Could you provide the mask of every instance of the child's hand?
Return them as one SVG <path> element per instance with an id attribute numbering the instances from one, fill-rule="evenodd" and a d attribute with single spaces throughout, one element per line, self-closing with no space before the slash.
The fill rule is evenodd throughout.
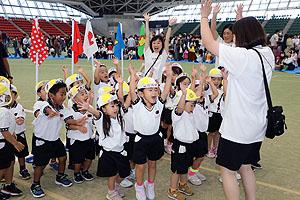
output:
<path id="1" fill-rule="evenodd" d="M 130 63 L 128 68 L 130 73 L 130 76 L 135 76 L 136 72 L 135 68 L 131 66 L 131 65 Z"/>
<path id="2" fill-rule="evenodd" d="M 192 70 L 192 74 L 191 75 L 194 80 L 198 79 L 197 78 L 197 75 L 198 71 L 197 70 L 194 66 L 193 64 Z"/>
<path id="3" fill-rule="evenodd" d="M 228 71 L 225 72 L 225 71 L 224 67 L 221 71 L 221 73 L 223 77 L 224 80 L 227 80 L 228 76 Z"/>
<path id="4" fill-rule="evenodd" d="M 25 146 L 20 142 L 16 142 L 14 145 L 15 149 L 19 152 L 21 152 L 24 148 Z"/>
<path id="5" fill-rule="evenodd" d="M 123 84 L 124 80 L 124 78 L 120 75 L 116 75 L 115 77 L 116 81 L 120 84 Z"/>
<path id="6" fill-rule="evenodd" d="M 207 66 L 203 64 L 199 64 L 199 67 L 203 74 L 204 73 L 205 75 L 207 68 Z"/>
<path id="7" fill-rule="evenodd" d="M 112 63 L 115 65 L 118 65 L 119 63 L 119 59 L 118 58 L 114 56 L 112 59 Z"/>
<path id="8" fill-rule="evenodd" d="M 145 20 L 148 21 L 150 20 L 150 16 L 149 13 L 146 13 L 143 15 Z"/>
<path id="9" fill-rule="evenodd" d="M 166 69 L 165 72 L 166 70 L 166 75 L 171 77 L 172 75 L 172 68 L 169 62 L 167 63 L 166 64 Z"/>
<path id="10" fill-rule="evenodd" d="M 64 66 L 62 66 L 62 71 L 66 72 L 67 70 L 68 69 Z"/>
<path id="11" fill-rule="evenodd" d="M 89 117 L 85 116 L 81 118 L 82 119 L 77 120 L 77 125 L 84 125 L 88 122 L 85 120 Z"/>
<path id="12" fill-rule="evenodd" d="M 90 99 L 94 99 L 94 93 L 92 89 L 91 91 L 90 89 L 89 94 Z"/>
<path id="13" fill-rule="evenodd" d="M 205 77 L 205 81 L 209 83 L 211 82 L 211 76 L 207 75 Z"/>
<path id="14" fill-rule="evenodd" d="M 77 70 L 80 74 L 81 72 L 82 74 L 83 70 L 81 66 L 77 66 Z"/>
<path id="15" fill-rule="evenodd" d="M 221 4 L 218 3 L 213 9 L 213 14 L 216 15 L 220 12 L 221 8 Z"/>
<path id="16" fill-rule="evenodd" d="M 60 114 L 57 112 L 55 112 L 51 110 L 48 116 L 48 118 L 51 118 L 58 115 Z"/>
<path id="17" fill-rule="evenodd" d="M 87 128 L 84 126 L 79 126 L 78 128 L 80 132 L 85 133 L 87 133 Z"/>
<path id="18" fill-rule="evenodd" d="M 19 125 L 20 125 L 24 123 L 24 118 L 22 117 L 18 117 L 16 120 L 16 124 Z"/>
<path id="19" fill-rule="evenodd" d="M 183 82 L 181 82 L 180 85 L 181 90 L 184 95 L 188 94 L 187 93 L 187 89 Z"/>
<path id="20" fill-rule="evenodd" d="M 84 102 L 77 102 L 77 105 L 80 111 L 87 111 L 89 107 L 89 105 L 88 100 Z"/>
<path id="21" fill-rule="evenodd" d="M 169 21 L 169 26 L 172 26 L 177 20 L 177 18 L 173 17 L 174 18 L 170 18 Z"/>

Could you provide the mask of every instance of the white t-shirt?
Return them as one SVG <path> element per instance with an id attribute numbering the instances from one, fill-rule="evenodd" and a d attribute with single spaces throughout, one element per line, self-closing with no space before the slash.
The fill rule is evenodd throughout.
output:
<path id="1" fill-rule="evenodd" d="M 76 120 L 80 119 L 85 116 L 87 117 L 86 121 L 88 122 L 84 125 L 87 129 L 87 132 L 85 133 L 80 132 L 82 131 L 76 130 L 70 130 L 69 131 L 68 126 L 66 123 L 67 131 L 67 137 L 71 139 L 71 145 L 76 140 L 83 141 L 87 140 L 91 138 L 93 134 L 93 126 L 92 122 L 93 116 L 92 114 L 88 112 L 84 113 L 79 112 L 75 106 L 73 105 L 72 109 L 70 109 L 71 114 L 72 113 L 74 120 Z"/>
<path id="2" fill-rule="evenodd" d="M 248 144 L 263 141 L 265 134 L 267 125 L 267 121 L 266 117 L 267 113 L 267 101 L 264 86 L 261 62 L 258 55 L 254 50 L 243 48 L 234 48 L 221 44 L 219 45 L 219 52 L 220 64 L 225 67 L 225 69 L 229 71 L 227 92 L 226 94 L 224 114 L 223 120 L 220 129 L 221 137 L 237 143 Z M 270 83 L 272 72 L 275 66 L 275 59 L 272 50 L 268 47 L 264 47 L 260 48 L 256 48 L 262 55 L 268 83 Z"/>
<path id="3" fill-rule="evenodd" d="M 278 42 L 279 38 L 280 37 L 276 34 L 275 34 L 273 35 L 272 35 L 271 39 L 270 37 L 271 46 L 275 46 L 275 43 Z"/>
<path id="4" fill-rule="evenodd" d="M 159 130 L 160 120 L 160 119 L 164 105 L 164 103 L 160 96 L 159 96 L 157 101 L 156 102 L 152 107 L 150 110 L 146 107 L 142 101 L 143 100 L 139 97 L 132 103 L 133 109 L 133 118 L 134 130 L 138 132 L 143 135 L 153 135 Z"/>
<path id="5" fill-rule="evenodd" d="M 47 101 L 45 101 L 40 98 L 41 99 L 37 99 L 39 100 L 34 104 L 33 108 L 34 116 L 35 117 L 37 112 L 40 112 L 42 107 L 48 104 Z"/>
<path id="6" fill-rule="evenodd" d="M 174 108 L 177 104 L 178 102 L 175 101 L 176 97 L 176 93 L 177 91 L 173 85 L 172 87 L 175 91 L 174 90 L 175 94 L 173 96 L 170 92 L 167 96 L 165 103 L 165 108 L 170 110 L 174 109 Z M 163 92 L 165 84 L 166 83 L 163 83 L 159 85 L 161 92 Z"/>
<path id="7" fill-rule="evenodd" d="M 165 66 L 168 56 L 167 51 L 166 53 L 165 48 L 162 53 L 159 57 L 154 66 L 153 65 L 154 69 L 152 78 L 161 82 L 161 81 L 163 70 Z M 160 53 L 155 53 L 151 51 L 150 47 L 148 47 L 145 51 L 144 49 L 145 61 L 145 74 L 151 66 L 152 66 L 159 54 Z M 149 73 L 146 75 L 148 76 L 150 72 L 149 70 Z"/>
<path id="8" fill-rule="evenodd" d="M 60 131 L 62 124 L 62 122 L 68 119 L 73 117 L 69 109 L 65 108 L 62 104 L 60 111 L 55 110 L 47 101 L 47 104 L 44 104 L 40 109 L 40 111 L 38 117 L 31 123 L 34 127 L 34 135 L 39 138 L 49 141 L 55 141 L 59 139 L 60 135 Z M 48 114 L 45 111 L 46 107 L 47 109 L 48 107 L 54 111 L 54 112 L 58 112 L 61 114 L 50 118 L 48 118 Z"/>
<path id="9" fill-rule="evenodd" d="M 15 130 L 16 134 L 19 134 L 25 131 L 26 129 L 25 121 L 26 117 L 26 114 L 21 104 L 16 102 L 15 102 L 12 107 L 11 110 L 15 117 L 15 119 L 20 118 L 20 117 L 24 119 L 24 123 L 20 125 L 16 124 L 16 128 Z"/>
<path id="10" fill-rule="evenodd" d="M 101 79 L 97 85 L 94 81 L 94 98 L 97 103 L 98 97 L 98 91 L 101 87 L 105 87 L 105 86 L 113 88 L 115 88 L 115 82 L 112 77 L 110 77 L 108 82 L 102 82 Z"/>
<path id="11" fill-rule="evenodd" d="M 208 108 L 210 103 L 207 95 L 204 100 L 204 103 L 198 104 L 200 103 L 196 103 L 195 107 L 193 112 L 195 121 L 194 123 L 196 127 L 197 131 L 204 132 L 206 132 L 208 128 L 209 122 Z"/>
<path id="12" fill-rule="evenodd" d="M 133 120 L 133 108 L 131 107 L 130 106 L 127 110 L 123 105 L 121 108 L 121 115 L 123 116 L 125 123 L 125 131 L 126 133 L 135 134 Z"/>
<path id="13" fill-rule="evenodd" d="M 0 107 L 0 132 L 9 131 L 11 135 L 15 132 L 16 122 L 15 123 L 15 118 L 11 109 L 7 107 Z M 4 139 L 4 138 L 1 132 L 0 135 L 0 139 Z M 0 150 L 3 146 L 4 148 L 4 145 L 0 143 Z"/>
<path id="14" fill-rule="evenodd" d="M 100 111 L 101 115 L 100 118 L 96 120 L 95 119 L 95 124 L 97 131 L 99 134 L 99 145 L 103 147 L 105 149 L 103 150 L 110 151 L 119 152 L 123 151 L 124 147 L 124 143 L 129 141 L 129 137 L 127 135 L 126 137 L 125 131 L 122 131 L 121 126 L 117 118 L 110 118 L 111 120 L 111 125 L 109 133 L 109 136 L 105 136 L 103 130 L 103 115 Z"/>
<path id="15" fill-rule="evenodd" d="M 223 86 L 220 86 L 222 87 L 217 89 L 218 91 L 218 96 L 214 99 L 212 103 L 209 104 L 209 106 L 208 110 L 211 112 L 217 113 L 221 113 L 222 109 L 222 108 L 224 105 L 224 99 Z"/>
<path id="16" fill-rule="evenodd" d="M 195 116 L 199 116 L 192 113 L 188 113 L 184 111 L 180 114 L 177 114 L 177 108 L 175 108 L 172 112 L 172 120 L 173 132 L 174 138 L 180 141 L 181 142 L 187 143 L 191 143 L 199 139 L 199 135 L 196 128 L 195 121 L 200 121 L 201 119 L 199 118 L 195 119 Z M 195 110 L 192 112 L 197 112 L 200 110 Z"/>
<path id="17" fill-rule="evenodd" d="M 216 41 L 217 42 L 221 44 L 223 44 L 227 46 L 235 47 L 235 45 L 232 41 L 231 43 L 226 43 L 219 35 Z M 222 64 L 221 66 L 219 62 L 219 58 L 220 57 L 216 56 L 215 67 L 217 67 L 222 66 Z M 223 67 L 225 67 L 224 65 Z"/>

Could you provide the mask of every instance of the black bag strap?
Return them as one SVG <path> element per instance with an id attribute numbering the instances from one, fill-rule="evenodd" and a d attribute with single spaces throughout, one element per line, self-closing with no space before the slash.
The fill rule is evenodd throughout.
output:
<path id="1" fill-rule="evenodd" d="M 252 48 L 259 56 L 262 66 L 263 75 L 264 81 L 265 90 L 267 101 L 267 105 L 268 103 L 269 110 L 272 110 L 273 106 L 272 107 L 272 102 L 270 93 L 267 80 L 264 66 L 261 54 L 256 49 Z"/>
<path id="2" fill-rule="evenodd" d="M 160 52 L 156 59 L 149 69 L 147 71 L 144 76 L 146 77 L 147 75 L 153 67 L 162 53 Z"/>

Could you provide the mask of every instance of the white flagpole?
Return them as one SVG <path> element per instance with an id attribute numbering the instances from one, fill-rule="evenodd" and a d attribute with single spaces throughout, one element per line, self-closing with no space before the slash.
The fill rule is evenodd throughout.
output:
<path id="1" fill-rule="evenodd" d="M 122 77 L 124 77 L 124 66 L 123 53 L 123 47 L 121 50 L 121 59 L 122 73 Z M 122 23 L 120 23 L 121 35 L 123 40 L 122 29 Z"/>
<path id="2" fill-rule="evenodd" d="M 72 47 L 73 49 L 74 35 L 74 19 L 72 19 Z M 72 74 L 74 74 L 74 53 L 72 50 Z"/>
<path id="3" fill-rule="evenodd" d="M 36 64 L 35 62 L 36 66 L 36 84 L 35 85 L 39 84 L 38 83 L 38 79 L 39 81 L 38 76 L 38 72 L 39 68 L 38 61 L 38 52 L 36 52 Z M 35 23 L 36 21 L 35 25 L 36 23 L 36 29 L 38 26 L 38 20 L 36 16 L 35 21 L 36 19 Z M 36 102 L 37 100 L 37 95 L 35 95 L 36 97 Z"/>

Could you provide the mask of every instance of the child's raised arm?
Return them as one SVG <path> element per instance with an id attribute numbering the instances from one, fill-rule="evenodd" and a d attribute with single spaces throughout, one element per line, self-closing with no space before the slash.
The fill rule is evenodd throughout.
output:
<path id="1" fill-rule="evenodd" d="M 80 102 L 77 103 L 77 105 L 80 111 L 87 111 L 94 115 L 97 119 L 99 119 L 101 115 L 100 116 L 100 112 L 95 109 L 89 104 L 88 99 L 87 101 L 82 103 Z"/>
<path id="2" fill-rule="evenodd" d="M 119 75 L 121 75 L 120 63 L 118 58 L 114 56 L 112 59 L 112 63 L 116 66 L 116 73 Z"/>
<path id="3" fill-rule="evenodd" d="M 96 59 L 94 59 L 94 61 L 97 65 L 94 73 L 94 83 L 97 84 L 98 84 L 100 80 L 99 75 L 100 68 L 101 62 Z"/>
<path id="4" fill-rule="evenodd" d="M 89 88 L 91 88 L 91 80 L 89 76 L 85 73 L 81 66 L 77 66 L 77 71 L 83 76 L 87 83 L 86 82 L 86 87 Z"/>
<path id="5" fill-rule="evenodd" d="M 187 92 L 187 90 L 183 83 L 181 81 L 180 86 L 182 93 L 181 97 L 178 103 L 177 109 L 177 113 L 179 114 L 183 113 L 185 105 L 186 96 Z"/>
<path id="6" fill-rule="evenodd" d="M 162 91 L 161 97 L 163 100 L 164 101 L 165 101 L 170 92 L 171 84 L 172 70 L 170 64 L 171 63 L 166 63 L 166 69 L 167 77 L 163 92 Z"/>
<path id="7" fill-rule="evenodd" d="M 207 67 L 206 65 L 202 63 L 203 64 L 199 64 L 199 67 L 202 72 L 202 74 L 205 78 Z M 202 83 L 204 84 L 204 88 L 207 89 L 208 89 L 208 86 L 206 82 Z"/>
<path id="8" fill-rule="evenodd" d="M 68 77 L 68 71 L 66 67 L 64 66 L 62 66 L 62 70 L 64 73 L 64 79 L 65 81 Z"/>
<path id="9" fill-rule="evenodd" d="M 195 82 L 197 79 L 197 75 L 198 71 L 197 70 L 194 66 L 193 64 L 192 71 L 192 75 L 191 73 L 192 80 L 190 89 L 193 91 L 195 91 Z"/>
<path id="10" fill-rule="evenodd" d="M 219 94 L 219 93 L 216 87 L 213 83 L 210 76 L 208 75 L 205 76 L 205 81 L 208 82 L 211 88 L 213 94 L 211 95 L 211 99 L 214 100 Z"/>
<path id="11" fill-rule="evenodd" d="M 172 19 L 169 19 L 169 23 L 167 32 L 166 37 L 165 43 L 164 46 L 165 50 L 168 55 L 169 52 L 169 48 L 170 40 L 169 42 L 171 34 L 171 30 L 173 25 L 176 21 L 178 19 L 174 18 L 170 18 Z"/>
<path id="12" fill-rule="evenodd" d="M 145 37 L 146 37 L 145 41 L 145 45 L 144 47 L 145 51 L 149 48 L 150 42 L 150 38 L 149 23 L 150 17 L 149 13 L 146 13 L 143 15 L 145 19 Z"/>
<path id="13" fill-rule="evenodd" d="M 129 69 L 130 77 L 130 90 L 131 100 L 134 101 L 137 99 L 137 95 L 135 91 L 136 87 L 136 73 L 135 68 L 131 66 L 131 63 L 128 68 Z"/>

